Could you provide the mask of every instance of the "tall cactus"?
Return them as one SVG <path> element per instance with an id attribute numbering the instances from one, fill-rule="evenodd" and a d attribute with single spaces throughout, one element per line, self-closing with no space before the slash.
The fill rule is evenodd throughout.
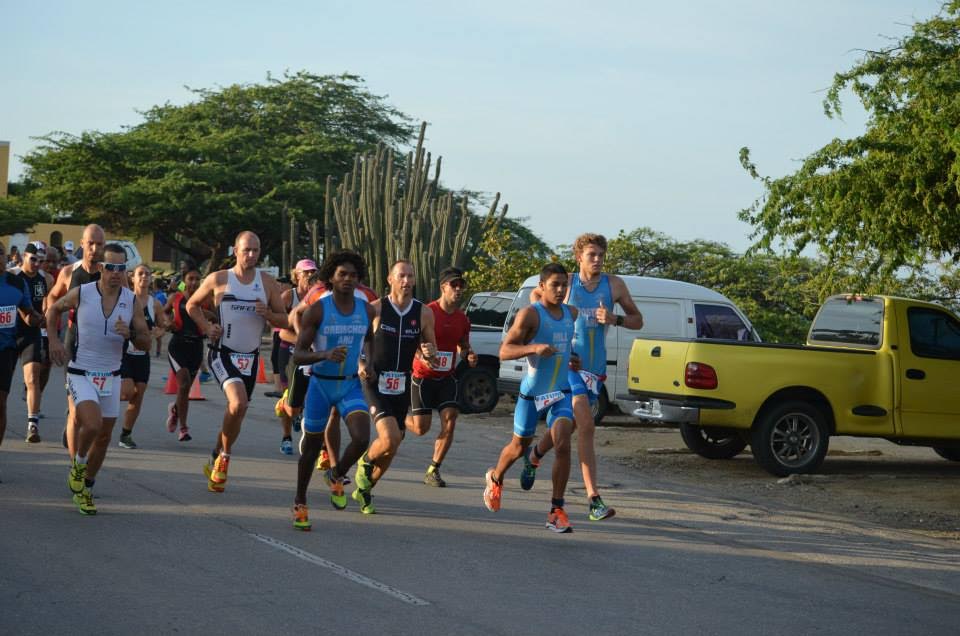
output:
<path id="1" fill-rule="evenodd" d="M 422 300 L 437 294 L 439 271 L 450 265 L 464 267 L 473 255 L 468 253 L 467 240 L 472 220 L 465 198 L 456 202 L 452 193 L 438 193 L 442 159 L 437 159 L 432 180 L 429 178 L 432 155 L 423 148 L 426 125 L 423 121 L 415 150 L 407 154 L 403 171 L 395 168 L 393 150 L 380 143 L 373 152 L 355 156 L 353 170 L 347 173 L 334 192 L 331 178 L 327 179 L 325 219 L 334 218 L 336 229 L 327 220 L 324 237 L 325 250 L 342 248 L 356 251 L 365 258 L 369 271 L 369 284 L 378 294 L 386 293 L 388 269 L 393 261 L 404 257 L 413 263 L 417 281 L 415 295 Z M 498 192 L 482 224 L 482 230 L 498 225 L 507 212 L 507 204 L 497 213 L 500 196 Z"/>

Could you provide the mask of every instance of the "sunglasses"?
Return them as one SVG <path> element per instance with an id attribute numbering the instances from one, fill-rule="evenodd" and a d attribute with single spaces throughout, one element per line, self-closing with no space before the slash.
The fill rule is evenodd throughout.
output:
<path id="1" fill-rule="evenodd" d="M 111 272 L 125 272 L 127 268 L 126 263 L 108 263 L 104 262 L 102 264 L 105 270 Z"/>
<path id="2" fill-rule="evenodd" d="M 466 283 L 464 281 L 460 280 L 456 280 L 448 283 L 452 288 L 458 289 L 462 289 L 466 287 Z"/>
<path id="3" fill-rule="evenodd" d="M 39 259 L 35 256 L 30 255 L 32 256 L 27 256 L 26 260 L 30 261 L 31 262 L 37 262 Z"/>

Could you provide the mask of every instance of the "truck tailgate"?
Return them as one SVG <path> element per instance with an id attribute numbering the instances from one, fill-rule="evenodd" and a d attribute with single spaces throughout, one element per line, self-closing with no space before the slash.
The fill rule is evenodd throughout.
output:
<path id="1" fill-rule="evenodd" d="M 636 338 L 631 348 L 628 383 L 628 390 L 655 394 L 676 395 L 682 392 L 687 352 L 690 345 L 689 340 L 660 340 Z"/>

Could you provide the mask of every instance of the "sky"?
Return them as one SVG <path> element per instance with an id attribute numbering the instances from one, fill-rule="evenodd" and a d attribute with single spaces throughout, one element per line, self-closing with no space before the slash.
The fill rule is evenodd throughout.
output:
<path id="1" fill-rule="evenodd" d="M 852 95 L 846 96 L 843 120 L 826 118 L 821 103 L 835 73 L 852 67 L 867 50 L 875 50 L 908 33 L 910 25 L 938 13 L 941 0 L 749 0 L 666 2 L 487 1 L 482 3 L 341 1 L 255 3 L 243 1 L 138 3 L 114 1 L 30 3 L 0 0 L 0 60 L 6 71 L 0 83 L 0 140 L 11 141 L 11 181 L 21 178 L 20 158 L 38 144 L 31 138 L 51 132 L 114 131 L 141 121 L 137 112 L 165 102 L 182 105 L 193 98 L 187 87 L 201 88 L 263 82 L 268 73 L 304 70 L 319 74 L 353 73 L 362 76 L 370 89 L 416 121 L 428 121 L 426 148 L 443 159 L 442 180 L 446 186 L 500 194 L 512 217 L 520 217 L 550 245 L 569 244 L 577 234 L 590 231 L 609 236 L 645 225 L 678 240 L 710 239 L 744 250 L 750 245 L 751 227 L 736 218 L 763 190 L 739 165 L 738 150 L 747 145 L 761 174 L 778 177 L 796 170 L 799 161 L 832 139 L 860 135 L 867 119 Z"/>

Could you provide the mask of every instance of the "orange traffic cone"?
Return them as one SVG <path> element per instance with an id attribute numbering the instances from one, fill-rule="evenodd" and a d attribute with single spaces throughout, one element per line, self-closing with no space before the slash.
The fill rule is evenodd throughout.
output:
<path id="1" fill-rule="evenodd" d="M 171 370 L 169 370 L 167 378 L 167 382 L 164 391 L 165 394 L 176 394 L 178 390 L 178 383 L 176 378 L 176 374 Z"/>
<path id="2" fill-rule="evenodd" d="M 206 398 L 202 395 L 199 380 L 199 376 L 196 376 L 191 388 L 189 395 L 189 400 L 202 401 Z"/>
<path id="3" fill-rule="evenodd" d="M 267 384 L 271 382 L 266 378 L 265 369 L 265 364 L 263 358 L 259 358 L 259 364 L 257 380 L 257 384 Z"/>

